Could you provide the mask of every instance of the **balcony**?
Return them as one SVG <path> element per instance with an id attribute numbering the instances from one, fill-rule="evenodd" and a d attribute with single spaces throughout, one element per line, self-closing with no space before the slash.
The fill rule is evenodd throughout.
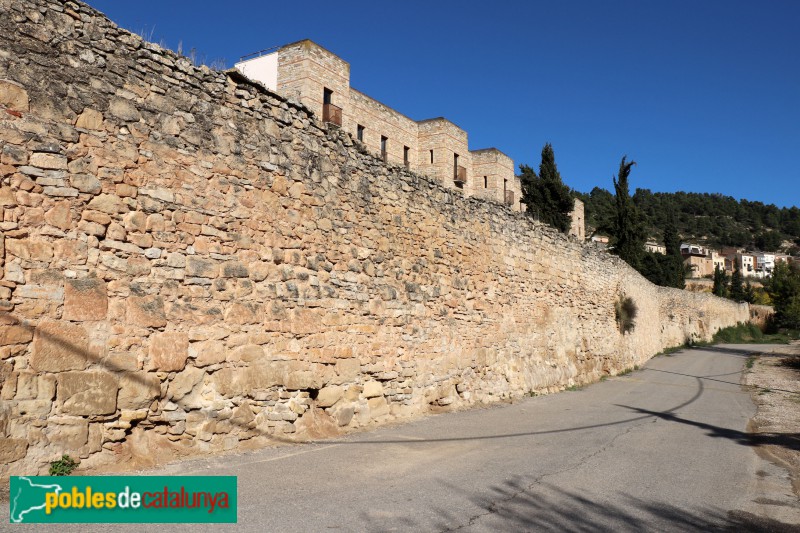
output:
<path id="1" fill-rule="evenodd" d="M 454 170 L 454 183 L 459 186 L 463 186 L 467 180 L 467 169 L 462 166 L 457 166 Z"/>
<path id="2" fill-rule="evenodd" d="M 505 193 L 504 204 L 508 206 L 513 206 L 514 204 L 514 192 L 506 189 Z"/>
<path id="3" fill-rule="evenodd" d="M 333 124 L 341 127 L 342 123 L 342 109 L 339 107 L 329 103 L 325 103 L 327 104 L 323 104 L 323 120 L 324 122 Z"/>

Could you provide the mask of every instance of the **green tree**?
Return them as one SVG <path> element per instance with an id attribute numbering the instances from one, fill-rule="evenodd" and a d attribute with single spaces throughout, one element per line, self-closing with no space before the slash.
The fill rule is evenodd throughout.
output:
<path id="1" fill-rule="evenodd" d="M 645 252 L 642 256 L 640 263 L 639 272 L 652 283 L 662 286 L 669 286 L 669 273 L 664 270 L 667 262 L 665 256 L 657 253 Z"/>
<path id="2" fill-rule="evenodd" d="M 724 269 L 720 268 L 720 266 L 716 264 L 713 279 L 713 287 L 712 291 L 714 295 L 722 297 L 727 297 L 728 293 L 728 277 Z"/>
<path id="3" fill-rule="evenodd" d="M 613 181 L 615 189 L 615 217 L 613 227 L 613 251 L 630 265 L 638 270 L 641 268 L 641 263 L 645 252 L 644 247 L 646 240 L 646 234 L 641 214 L 630 196 L 628 179 L 631 171 L 631 167 L 636 164 L 634 161 L 626 162 L 626 156 L 623 156 L 620 165 L 618 178 L 614 176 Z"/>
<path id="4" fill-rule="evenodd" d="M 780 233 L 773 231 L 769 231 L 760 234 L 755 237 L 755 243 L 756 247 L 763 251 L 777 251 L 781 246 L 783 239 Z"/>
<path id="5" fill-rule="evenodd" d="M 685 274 L 683 258 L 680 252 L 680 238 L 677 232 L 673 218 L 670 218 L 664 230 L 664 242 L 666 250 L 665 281 L 665 285 L 681 289 L 685 288 Z"/>
<path id="6" fill-rule="evenodd" d="M 742 275 L 738 261 L 736 260 L 733 274 L 731 276 L 729 297 L 736 301 L 745 301 L 745 292 Z"/>
<path id="7" fill-rule="evenodd" d="M 755 304 L 757 298 L 755 289 L 748 279 L 745 284 L 744 291 L 744 301 L 750 304 Z"/>
<path id="8" fill-rule="evenodd" d="M 790 265 L 784 262 L 777 262 L 772 275 L 765 288 L 773 302 L 775 313 L 775 324 L 780 327 L 800 329 L 800 269 L 794 265 Z"/>
<path id="9" fill-rule="evenodd" d="M 574 201 L 569 188 L 563 182 L 556 166 L 554 153 L 551 143 L 546 143 L 541 152 L 541 162 L 538 175 L 533 169 L 526 165 L 520 165 L 522 192 L 522 202 L 526 204 L 528 215 L 535 217 L 565 233 L 569 231 L 571 224 L 571 213 L 574 207 Z"/>

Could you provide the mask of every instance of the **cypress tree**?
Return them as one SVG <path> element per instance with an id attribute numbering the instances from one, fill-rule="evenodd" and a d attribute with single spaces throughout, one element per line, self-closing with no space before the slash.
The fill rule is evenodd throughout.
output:
<path id="1" fill-rule="evenodd" d="M 736 261 L 734 271 L 731 277 L 730 288 L 730 298 L 736 301 L 745 301 L 745 295 L 743 283 L 743 279 L 738 261 Z"/>
<path id="2" fill-rule="evenodd" d="M 527 214 L 540 220 L 556 228 L 565 234 L 569 231 L 571 224 L 571 213 L 574 207 L 574 201 L 569 188 L 564 184 L 556 166 L 554 153 L 551 143 L 546 143 L 542 150 L 538 176 L 533 169 L 526 165 L 520 165 L 520 176 L 522 188 L 522 200 L 527 206 Z"/>
<path id="3" fill-rule="evenodd" d="M 727 297 L 728 293 L 728 277 L 724 269 L 720 268 L 719 265 L 716 265 L 713 280 L 713 287 L 712 291 L 714 295 L 721 297 Z"/>
<path id="4" fill-rule="evenodd" d="M 756 299 L 756 295 L 755 290 L 750 281 L 751 280 L 747 280 L 745 284 L 744 291 L 744 300 L 750 304 L 754 304 Z"/>
<path id="5" fill-rule="evenodd" d="M 641 270 L 641 262 L 644 255 L 644 248 L 646 237 L 642 216 L 630 196 L 628 179 L 631 171 L 631 167 L 637 163 L 633 161 L 627 162 L 625 155 L 620 162 L 619 176 L 613 178 L 616 195 L 615 199 L 614 244 L 614 252 L 620 257 L 637 270 Z"/>
<path id="6" fill-rule="evenodd" d="M 777 262 L 771 278 L 765 286 L 774 304 L 775 316 L 775 325 L 786 328 L 800 329 L 800 269 L 794 265 L 790 265 L 784 262 Z"/>
<path id="7" fill-rule="evenodd" d="M 683 258 L 680 252 L 680 238 L 675 227 L 674 219 L 670 219 L 664 230 L 664 240 L 666 251 L 667 274 L 666 285 L 681 289 L 685 288 L 685 272 L 683 262 Z"/>

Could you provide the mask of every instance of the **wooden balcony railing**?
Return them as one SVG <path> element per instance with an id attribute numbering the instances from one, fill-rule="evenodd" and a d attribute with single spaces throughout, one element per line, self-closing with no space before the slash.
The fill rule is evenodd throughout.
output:
<path id="1" fill-rule="evenodd" d="M 323 104 L 323 121 L 327 123 L 331 123 L 341 127 L 342 123 L 342 109 L 339 107 L 332 104 Z"/>
<path id="2" fill-rule="evenodd" d="M 467 171 L 465 167 L 461 166 L 457 166 L 454 170 L 454 183 L 462 185 L 466 183 L 467 179 Z"/>
<path id="3" fill-rule="evenodd" d="M 514 204 L 514 192 L 512 191 L 506 190 L 505 193 L 505 205 L 509 206 L 513 206 Z"/>

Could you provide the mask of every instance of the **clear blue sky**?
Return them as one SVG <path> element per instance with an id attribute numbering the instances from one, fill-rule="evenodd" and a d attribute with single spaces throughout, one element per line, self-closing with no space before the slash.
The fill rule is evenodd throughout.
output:
<path id="1" fill-rule="evenodd" d="M 351 64 L 351 85 L 416 120 L 443 115 L 468 131 L 471 150 L 495 146 L 520 162 L 538 168 L 541 147 L 548 141 L 553 144 L 559 169 L 567 185 L 588 193 L 595 185 L 612 190 L 611 179 L 625 153 L 638 163 L 631 176 L 632 186 L 659 191 L 713 192 L 785 206 L 800 205 L 800 5 L 800 1 L 667 0 L 433 1 L 305 2 L 174 0 L 91 0 L 87 2 L 126 29 L 147 35 L 175 50 L 181 41 L 185 50 L 194 48 L 209 62 L 222 57 L 230 67 L 241 55 L 309 37 Z"/>

